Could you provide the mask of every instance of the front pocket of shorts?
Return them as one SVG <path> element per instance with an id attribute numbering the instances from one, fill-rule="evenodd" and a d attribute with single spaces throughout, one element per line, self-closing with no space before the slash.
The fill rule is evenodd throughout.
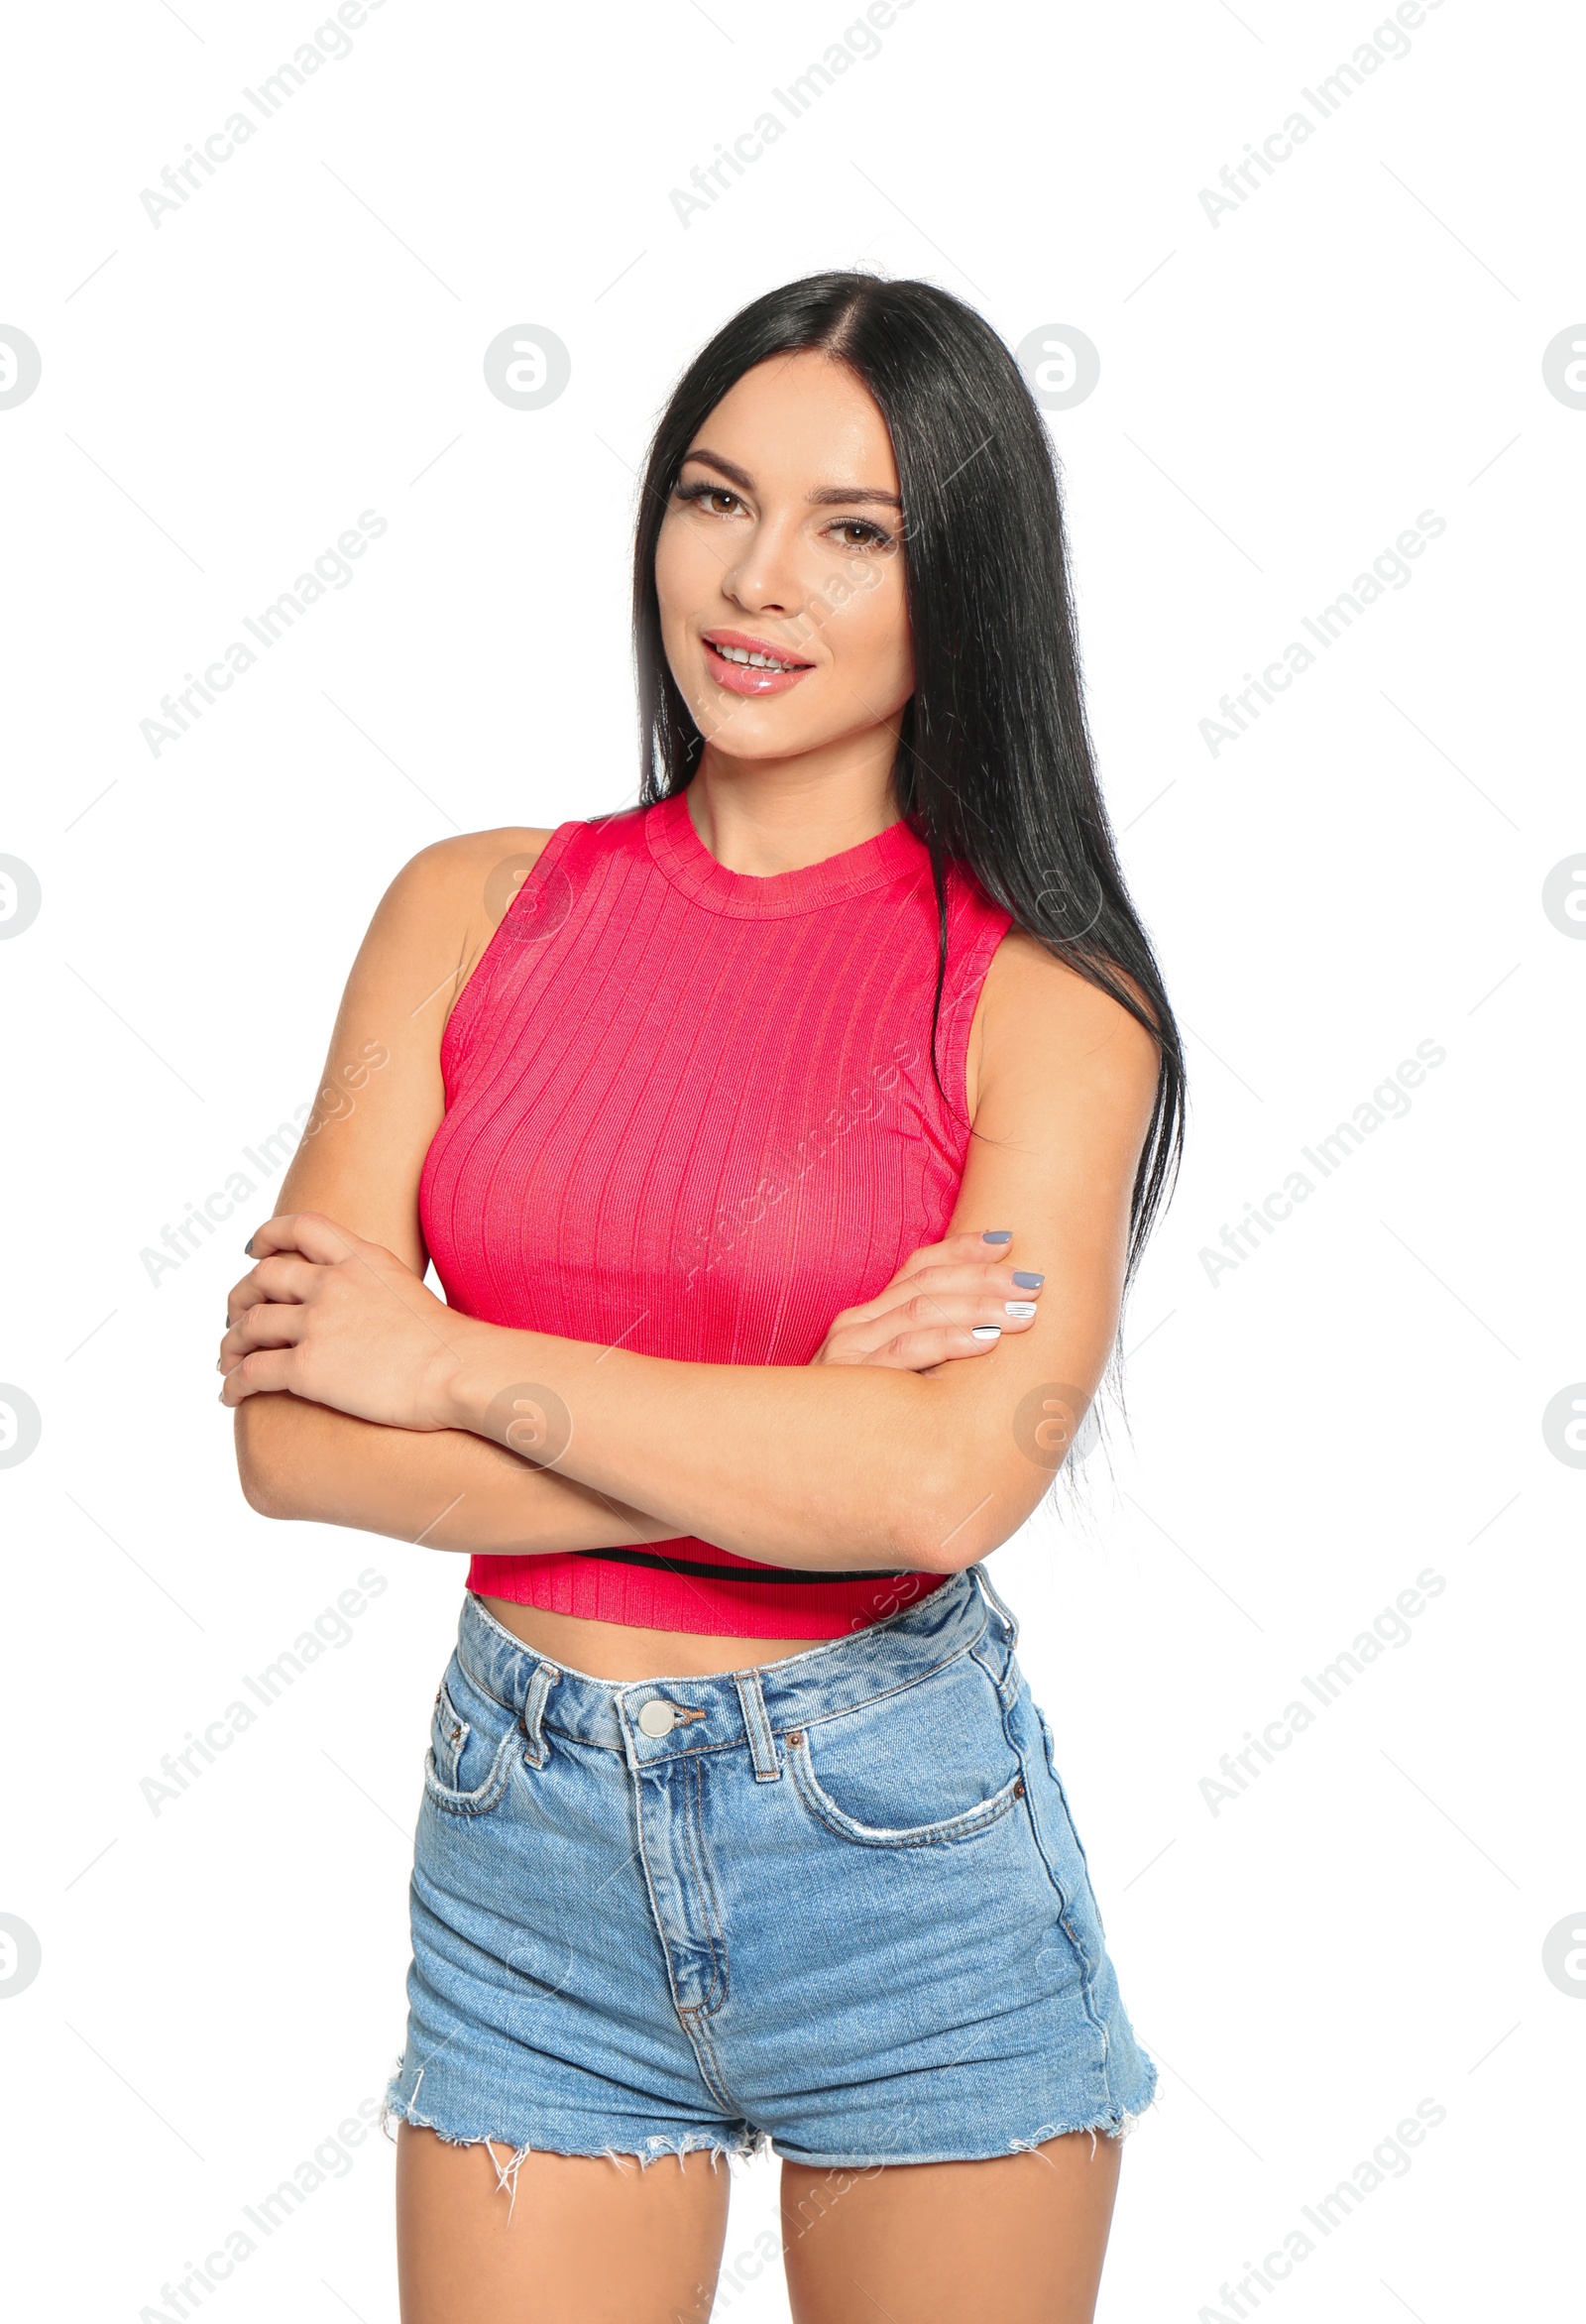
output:
<path id="1" fill-rule="evenodd" d="M 1009 1735 L 994 1678 L 974 1653 L 961 1653 L 917 1681 L 787 1730 L 787 1763 L 802 1802 L 831 1829 L 869 1847 L 921 1847 L 935 1841 L 971 1837 L 1009 1812 L 1024 1769 Z"/>
<path id="2" fill-rule="evenodd" d="M 496 1806 L 507 1792 L 514 1758 L 518 1723 L 508 1705 L 494 1703 L 469 1685 L 454 1657 L 437 1693 L 424 1772 L 426 1794 L 437 1806 L 455 1814 L 478 1815 Z"/>
<path id="3" fill-rule="evenodd" d="M 950 1844 L 974 1838 L 1000 1821 L 1022 1799 L 1025 1789 L 1022 1776 L 1015 1776 L 997 1793 L 954 1816 L 921 1825 L 890 1829 L 860 1822 L 843 1808 L 821 1786 L 813 1765 L 807 1732 L 786 1737 L 788 1763 L 799 1795 L 810 1811 L 836 1835 L 865 1847 L 903 1848 Z"/>
<path id="4" fill-rule="evenodd" d="M 1025 1771 L 1009 1733 L 994 1678 L 974 1652 L 961 1651 L 926 1676 L 840 1711 L 815 1715 L 786 1734 L 787 1756 L 800 1798 L 834 1831 L 869 1845 L 912 1845 L 972 1836 L 1005 1813 L 1018 1795 L 1014 1787 Z"/>

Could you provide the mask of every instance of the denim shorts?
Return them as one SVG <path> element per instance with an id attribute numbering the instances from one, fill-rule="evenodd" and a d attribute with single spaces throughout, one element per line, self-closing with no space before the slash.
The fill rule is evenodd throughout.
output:
<path id="1" fill-rule="evenodd" d="M 573 2156 L 775 2153 L 819 2168 L 993 2158 L 1076 2130 L 1121 2137 L 1152 2099 L 1157 2077 L 1126 2017 L 1046 1724 L 1015 1658 L 1016 1625 L 976 1566 L 887 1621 L 773 1664 L 722 1675 L 618 1685 L 558 1665 L 517 1640 L 469 1594 L 435 1705 L 414 1853 L 406 2047 L 387 2092 L 386 2119 L 433 2129 L 447 2143 L 510 2146 L 511 2173 L 531 2150 Z"/>

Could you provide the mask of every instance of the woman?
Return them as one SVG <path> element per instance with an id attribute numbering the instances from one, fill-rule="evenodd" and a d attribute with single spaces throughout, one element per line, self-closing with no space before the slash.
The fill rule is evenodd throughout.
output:
<path id="1" fill-rule="evenodd" d="M 769 293 L 730 323 L 690 366 L 659 424 L 640 501 L 634 590 L 645 752 L 639 808 L 594 822 L 448 840 L 410 863 L 383 900 L 347 985 L 316 1121 L 230 1303 L 220 1362 L 253 1507 L 473 1553 L 458 1641 L 436 1700 L 413 1875 L 408 2043 L 393 2085 L 404 2324 L 707 2318 L 724 2242 L 729 2156 L 771 2139 L 783 2160 L 784 2263 L 798 2320 L 1091 2317 L 1124 2135 L 1156 2084 L 1124 2013 L 1045 1726 L 1012 1654 L 1016 1632 L 981 1564 L 1039 1503 L 1115 1346 L 1121 1298 L 1182 1137 L 1182 1065 L 1171 1010 L 1114 859 L 1080 708 L 1058 498 L 1043 427 L 1009 356 L 981 319 L 933 287 L 833 274 Z"/>

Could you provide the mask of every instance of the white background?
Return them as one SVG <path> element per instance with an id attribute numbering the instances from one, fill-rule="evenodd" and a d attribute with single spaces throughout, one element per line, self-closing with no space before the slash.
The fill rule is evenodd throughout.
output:
<path id="1" fill-rule="evenodd" d="M 1215 226 L 1197 198 L 1388 18 L 1359 5 L 1159 0 L 1108 10 L 917 1 L 797 124 L 685 227 L 669 198 L 858 15 L 662 0 L 610 13 L 393 1 L 158 227 L 139 197 L 323 23 L 307 6 L 127 0 L 13 19 L 0 165 L 10 252 L 0 314 L 42 349 L 42 384 L 0 418 L 8 686 L 0 845 L 43 883 L 36 924 L 0 949 L 10 1117 L 0 1370 L 43 1414 L 39 1449 L 3 1473 L 9 1784 L 0 1907 L 38 1934 L 43 1968 L 0 2009 L 18 2312 L 134 2320 L 231 2229 L 385 2081 L 402 2037 L 406 1877 L 429 1711 L 463 1584 L 458 1560 L 331 1529 L 271 1527 L 241 1502 L 212 1367 L 224 1301 L 271 1186 L 157 1285 L 141 1256 L 309 1097 L 344 972 L 378 895 L 406 857 L 456 828 L 554 823 L 623 804 L 637 779 L 624 616 L 633 469 L 676 370 L 731 310 L 771 284 L 835 264 L 927 276 L 975 303 L 1012 345 L 1043 324 L 1081 329 L 1101 352 L 1096 392 L 1050 421 L 1064 463 L 1094 729 L 1129 875 L 1188 1032 L 1193 1103 L 1187 1168 L 1126 1319 L 1128 1426 L 993 1564 L 1053 1726 L 1131 2016 L 1163 2071 L 1159 2102 L 1128 2145 L 1102 2318 L 1240 2315 L 1218 2296 L 1425 2099 L 1447 2111 L 1414 2155 L 1261 2301 L 1291 2324 L 1562 2313 L 1566 2194 L 1579 2189 L 1583 1997 L 1543 1975 L 1546 1933 L 1586 1906 L 1578 1786 L 1581 1472 L 1543 1443 L 1543 1407 L 1586 1373 L 1574 1158 L 1585 949 L 1542 911 L 1546 872 L 1583 848 L 1573 573 L 1586 417 L 1543 385 L 1542 349 L 1586 312 L 1579 263 L 1580 22 L 1561 7 L 1447 3 Z M 375 2137 L 202 2303 L 222 2319 L 395 2320 L 390 2146 Z M 389 524 L 355 569 L 180 740 L 152 755 L 140 723 L 368 509 Z M 1211 754 L 1197 727 L 1425 510 L 1446 522 L 1417 564 L 1239 739 Z M 369 1567 L 387 1581 L 338 1648 L 157 1815 L 139 1786 Z M 1200 1255 L 1423 1040 L 1447 1060 L 1257 1251 L 1212 1283 Z M 1427 1567 L 1446 1586 L 1313 1726 L 1215 1813 L 1199 1787 Z M 484 346 L 517 322 L 555 330 L 573 356 L 568 392 L 543 410 L 510 410 L 484 387 Z M 729 2265 L 773 2217 L 769 2163 L 735 2180 Z M 736 2323 L 787 2314 L 766 2277 L 718 2301 Z"/>

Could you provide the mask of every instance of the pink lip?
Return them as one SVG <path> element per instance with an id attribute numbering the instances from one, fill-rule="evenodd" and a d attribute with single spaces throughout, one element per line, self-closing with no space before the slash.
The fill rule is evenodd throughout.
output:
<path id="1" fill-rule="evenodd" d="M 787 692 L 809 673 L 811 664 L 779 671 L 758 668 L 731 661 L 715 649 L 722 644 L 778 658 L 789 658 L 785 650 L 772 642 L 732 629 L 719 629 L 703 635 L 707 672 L 724 689 L 742 696 L 760 697 Z"/>

